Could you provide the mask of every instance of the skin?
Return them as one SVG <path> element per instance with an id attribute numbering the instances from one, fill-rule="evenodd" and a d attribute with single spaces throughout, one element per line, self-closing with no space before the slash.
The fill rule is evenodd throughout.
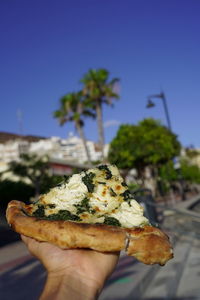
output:
<path id="1" fill-rule="evenodd" d="M 101 291 L 107 278 L 111 275 L 117 263 L 119 257 L 119 253 L 103 253 L 92 250 L 82 249 L 79 250 L 75 249 L 66 249 L 64 250 L 45 242 L 39 242 L 29 237 L 21 236 L 24 242 L 28 248 L 31 254 L 38 258 L 47 270 L 47 278 L 44 289 L 40 297 L 40 300 L 72 299 L 75 300 L 92 300 L 97 298 Z"/>

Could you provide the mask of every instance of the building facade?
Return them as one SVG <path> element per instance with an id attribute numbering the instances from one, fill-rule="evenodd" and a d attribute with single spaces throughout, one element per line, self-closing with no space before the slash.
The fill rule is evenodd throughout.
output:
<path id="1" fill-rule="evenodd" d="M 48 155 L 51 160 L 56 159 L 73 162 L 81 164 L 87 162 L 87 157 L 82 140 L 78 137 L 74 135 L 70 134 L 68 138 L 64 139 L 57 137 L 43 138 L 45 137 L 21 136 L 12 134 L 0 133 L 0 162 L 7 163 L 12 161 L 16 161 L 20 159 L 20 154 L 25 153 L 32 153 L 40 155 L 38 156 Z M 98 161 L 101 157 L 101 153 L 98 149 L 97 145 L 91 141 L 87 141 L 87 145 L 90 155 L 92 161 Z M 108 145 L 106 145 L 104 152 L 106 156 L 108 152 Z"/>

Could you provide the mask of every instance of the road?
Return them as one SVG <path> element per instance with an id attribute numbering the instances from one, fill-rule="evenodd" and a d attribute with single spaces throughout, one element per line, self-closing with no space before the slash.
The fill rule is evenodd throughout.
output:
<path id="1" fill-rule="evenodd" d="M 169 262 L 165 267 L 155 266 L 147 266 L 126 255 L 122 254 L 116 269 L 110 278 L 109 278 L 99 299 L 102 300 L 107 300 L 158 299 L 200 299 L 200 240 L 190 236 L 182 235 L 174 238 L 174 250 L 175 258 Z M 0 248 L 0 287 L 2 300 L 11 300 L 14 296 L 15 300 L 21 300 L 25 299 L 34 300 L 38 299 L 45 281 L 46 274 L 44 269 L 38 261 L 30 255 L 25 246 L 21 241 L 19 241 Z"/>
<path id="2" fill-rule="evenodd" d="M 147 266 L 122 253 L 118 264 L 114 272 L 107 282 L 98 300 L 137 300 L 141 299 L 146 300 L 159 300 L 163 299 L 174 300 L 200 300 L 200 237 L 199 233 L 200 229 L 200 223 L 194 222 L 187 216 L 176 213 L 165 218 L 163 225 L 170 237 L 174 247 L 174 259 L 170 260 L 164 267 L 156 266 Z M 5 300 L 15 299 L 16 300 L 34 300 L 38 299 L 45 281 L 46 275 L 44 268 L 36 259 L 31 256 L 22 242 L 18 240 L 0 248 L 0 299 Z"/>

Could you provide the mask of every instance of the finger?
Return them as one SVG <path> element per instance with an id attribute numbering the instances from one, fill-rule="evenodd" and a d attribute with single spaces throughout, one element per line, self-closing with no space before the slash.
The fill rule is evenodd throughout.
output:
<path id="1" fill-rule="evenodd" d="M 37 243 L 34 239 L 23 235 L 21 235 L 21 238 L 28 248 L 30 248 L 35 244 L 33 243 Z"/>
<path id="2" fill-rule="evenodd" d="M 26 244 L 28 244 L 30 238 L 26 236 L 22 235 L 21 236 L 22 241 Z"/>
<path id="3" fill-rule="evenodd" d="M 26 245 L 28 248 L 28 249 L 32 255 L 36 256 L 38 255 L 37 251 L 38 253 L 39 242 L 35 240 L 32 238 L 22 235 L 21 236 L 21 237 L 23 241 Z"/>

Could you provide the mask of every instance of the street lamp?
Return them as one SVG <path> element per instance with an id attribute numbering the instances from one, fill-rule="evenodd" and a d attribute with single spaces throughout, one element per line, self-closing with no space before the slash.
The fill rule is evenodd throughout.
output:
<path id="1" fill-rule="evenodd" d="M 158 98 L 162 100 L 163 102 L 163 103 L 165 114 L 167 121 L 167 125 L 169 130 L 172 131 L 171 124 L 170 120 L 169 115 L 167 104 L 166 98 L 164 92 L 159 93 L 161 94 L 157 94 L 148 96 L 148 101 L 146 106 L 147 108 L 151 108 L 155 106 L 154 102 L 150 99 L 154 98 Z"/>
<path id="2" fill-rule="evenodd" d="M 155 103 L 150 99 L 154 98 L 158 98 L 162 100 L 163 102 L 164 109 L 167 122 L 168 129 L 172 132 L 171 124 L 168 110 L 167 103 L 165 95 L 163 91 L 161 91 L 160 94 L 156 94 L 148 96 L 148 101 L 146 107 L 147 108 L 151 108 L 155 106 Z M 185 200 L 184 188 L 184 184 L 183 180 L 182 175 L 180 164 L 178 166 L 174 165 L 177 172 L 179 176 L 179 180 L 182 188 L 182 200 Z"/>

